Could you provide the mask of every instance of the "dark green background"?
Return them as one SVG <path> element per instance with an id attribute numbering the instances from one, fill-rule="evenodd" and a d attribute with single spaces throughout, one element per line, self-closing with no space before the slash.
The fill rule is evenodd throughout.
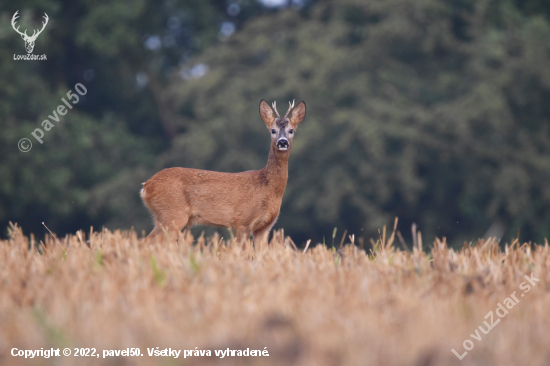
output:
<path id="1" fill-rule="evenodd" d="M 283 111 L 290 99 L 307 101 L 307 116 L 297 133 L 290 159 L 289 182 L 276 228 L 282 228 L 299 243 L 331 237 L 334 226 L 367 240 L 378 235 L 377 229 L 399 217 L 399 227 L 407 240 L 412 222 L 416 222 L 428 243 L 436 236 L 446 236 L 453 246 L 492 233 L 508 241 L 520 231 L 520 239 L 541 242 L 550 235 L 550 2 L 539 0 L 511 1 L 448 0 L 323 1 L 291 2 L 280 8 L 268 8 L 258 1 L 148 0 L 96 1 L 86 0 L 3 1 L 0 10 L 0 225 L 4 237 L 9 220 L 40 237 L 46 232 L 42 222 L 58 234 L 93 228 L 151 230 L 152 222 L 138 195 L 142 183 L 162 167 L 179 166 L 234 172 L 262 168 L 267 160 L 270 137 L 258 115 L 259 100 L 277 101 Z M 89 93 L 46 135 L 41 146 L 30 135 L 78 82 L 85 85 Z M 16 10 L 21 13 L 21 29 L 39 28 L 44 11 L 51 21 L 37 40 L 33 54 L 47 54 L 47 61 L 13 61 L 13 54 L 25 54 L 23 41 L 9 23 Z M 17 142 L 27 136 L 35 144 L 28 153 L 18 151 Z"/>

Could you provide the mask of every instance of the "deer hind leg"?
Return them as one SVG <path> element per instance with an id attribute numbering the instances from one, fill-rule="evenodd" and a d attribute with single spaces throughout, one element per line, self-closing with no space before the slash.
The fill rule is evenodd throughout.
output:
<path id="1" fill-rule="evenodd" d="M 161 234 L 166 231 L 170 237 L 177 237 L 177 236 L 189 222 L 189 216 L 187 213 L 179 211 L 181 212 L 169 212 L 162 215 L 158 218 L 155 217 L 155 227 L 147 237 L 147 238 L 151 238 Z"/>
<path id="2" fill-rule="evenodd" d="M 162 229 L 158 223 L 155 223 L 155 226 L 152 231 L 148 234 L 146 238 L 153 238 L 158 235 L 162 233 Z"/>
<path id="3" fill-rule="evenodd" d="M 255 244 L 257 249 L 260 249 L 267 248 L 268 244 L 269 233 L 271 228 L 270 226 L 265 227 L 265 228 L 258 230 L 253 233 L 254 239 Z"/>
<path id="4" fill-rule="evenodd" d="M 153 215 L 154 219 L 155 227 L 147 237 L 152 238 L 167 232 L 172 237 L 176 237 L 181 230 L 189 223 L 190 215 L 190 209 L 184 195 L 172 193 L 180 191 L 173 187 L 160 185 L 155 180 L 150 184 L 148 180 L 145 184 L 141 192 L 141 196 L 145 204 Z M 158 193 L 163 190 L 162 194 Z"/>

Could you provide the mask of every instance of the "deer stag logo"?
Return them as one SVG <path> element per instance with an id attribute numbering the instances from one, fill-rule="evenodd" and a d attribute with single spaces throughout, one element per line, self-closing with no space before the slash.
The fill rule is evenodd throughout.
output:
<path id="1" fill-rule="evenodd" d="M 19 25 L 16 29 L 16 20 L 19 16 L 18 15 L 18 10 L 13 16 L 11 23 L 14 30 L 21 35 L 25 43 L 25 47 L 28 54 L 32 53 L 37 38 L 45 28 L 47 24 L 49 19 L 46 12 L 44 16 L 45 21 L 43 23 L 42 29 L 38 31 L 35 29 L 31 37 L 26 34 L 27 30 L 23 32 L 19 31 Z"/>

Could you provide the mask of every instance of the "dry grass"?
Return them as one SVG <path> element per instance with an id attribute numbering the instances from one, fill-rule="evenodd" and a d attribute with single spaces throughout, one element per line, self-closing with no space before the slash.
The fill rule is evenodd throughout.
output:
<path id="1" fill-rule="evenodd" d="M 0 242 L 0 365 L 138 364 L 143 365 L 433 365 L 547 365 L 550 361 L 550 304 L 549 247 L 514 243 L 502 251 L 494 241 L 481 241 L 458 252 L 448 249 L 445 242 L 436 241 L 429 255 L 420 250 L 421 242 L 410 252 L 396 249 L 393 236 L 379 240 L 372 255 L 352 245 L 345 245 L 336 251 L 319 245 L 306 251 L 296 250 L 289 239 L 276 232 L 269 248 L 256 253 L 243 251 L 218 237 L 194 239 L 188 231 L 179 236 L 179 242 L 148 243 L 130 232 L 96 232 L 86 235 L 82 232 L 58 240 L 48 237 L 43 246 L 31 241 L 18 228 L 12 228 L 9 240 Z M 140 347 L 144 357 L 122 357 L 105 359 L 66 357 L 30 360 L 10 355 L 12 347 L 23 349 L 92 347 L 98 350 Z M 183 352 L 178 359 L 148 357 L 146 348 L 156 347 L 177 349 L 268 349 L 270 357 L 183 358 Z M 494 329 L 477 341 L 469 337 L 478 326 L 483 326 L 484 316 L 515 291 L 519 301 Z M 522 299 L 519 286 L 530 273 L 541 280 Z M 451 351 L 464 352 L 462 344 L 467 339 L 472 339 L 474 347 L 460 362 Z"/>

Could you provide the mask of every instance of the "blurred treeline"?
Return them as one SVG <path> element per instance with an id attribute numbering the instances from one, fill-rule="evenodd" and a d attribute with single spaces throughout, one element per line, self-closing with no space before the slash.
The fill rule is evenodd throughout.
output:
<path id="1" fill-rule="evenodd" d="M 330 239 L 334 226 L 366 239 L 378 236 L 377 230 L 398 216 L 404 236 L 415 221 L 426 239 L 445 235 L 454 245 L 486 235 L 497 235 L 507 240 L 520 230 L 520 239 L 538 241 L 550 236 L 550 2 L 542 0 L 389 0 L 289 1 L 269 8 L 278 1 L 230 0 L 133 0 L 111 1 L 71 0 L 9 1 L 0 4 L 0 226 L 4 230 L 10 221 L 18 222 L 27 233 L 44 234 L 43 221 L 57 234 L 95 227 L 151 229 L 150 217 L 139 198 L 140 184 L 161 168 L 179 166 L 232 172 L 262 168 L 268 159 L 269 135 L 258 115 L 259 99 L 277 100 L 280 112 L 286 111 L 288 100 L 307 101 L 307 116 L 298 130 L 290 160 L 289 181 L 277 227 L 282 227 L 297 241 Z M 89 93 L 46 134 L 42 146 L 30 135 L 79 81 L 87 87 Z M 22 38 L 10 27 L 11 16 L 19 9 L 21 28 L 39 28 L 44 11 L 51 20 L 36 42 L 34 54 L 47 54 L 48 61 L 13 61 L 13 54 L 25 54 Z M 19 151 L 16 143 L 24 137 L 30 138 L 34 146 L 27 154 Z"/>

